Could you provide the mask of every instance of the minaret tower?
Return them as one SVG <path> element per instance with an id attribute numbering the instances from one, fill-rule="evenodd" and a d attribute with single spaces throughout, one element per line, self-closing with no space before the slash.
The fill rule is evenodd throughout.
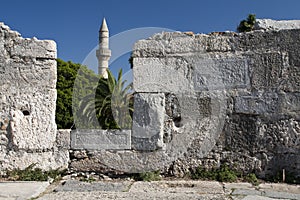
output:
<path id="1" fill-rule="evenodd" d="M 96 52 L 96 54 L 98 61 L 98 74 L 103 76 L 106 80 L 108 78 L 107 71 L 108 67 L 108 63 L 111 56 L 111 51 L 109 48 L 109 32 L 105 18 L 103 18 L 102 24 L 99 31 L 99 48 Z"/>

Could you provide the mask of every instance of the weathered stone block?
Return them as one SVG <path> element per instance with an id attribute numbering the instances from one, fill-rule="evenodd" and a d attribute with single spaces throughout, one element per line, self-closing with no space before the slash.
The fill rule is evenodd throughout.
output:
<path id="1" fill-rule="evenodd" d="M 132 149 L 139 150 L 149 150 L 147 151 L 161 149 L 164 147 L 163 142 L 163 131 L 165 111 L 165 94 L 155 94 L 139 93 L 135 94 L 134 101 L 134 110 L 132 132 Z"/>
<path id="2" fill-rule="evenodd" d="M 236 113 L 240 113 L 258 115 L 278 114 L 279 111 L 280 113 L 280 100 L 278 95 L 274 92 L 265 92 L 267 93 L 259 94 L 255 94 L 247 96 L 239 96 L 235 98 L 235 111 Z"/>
<path id="3" fill-rule="evenodd" d="M 194 42 L 195 38 L 191 37 L 186 37 L 188 36 L 182 33 L 165 33 L 163 34 L 156 34 L 150 38 L 145 40 L 141 40 L 135 43 L 133 53 L 134 57 L 158 57 L 165 56 L 168 54 L 180 53 L 184 52 L 205 51 L 205 41 L 206 43 L 205 37 L 201 37 L 197 38 L 197 43 Z"/>
<path id="4" fill-rule="evenodd" d="M 55 150 L 51 150 L 44 152 L 38 152 L 14 151 L 10 151 L 5 155 L 3 160 L 1 161 L 0 166 L 1 169 L 12 169 L 17 168 L 24 169 L 30 165 L 36 163 L 36 167 L 46 170 L 57 169 L 65 169 L 68 167 L 69 155 L 69 151 L 67 150 L 61 150 L 53 149 Z"/>
<path id="5" fill-rule="evenodd" d="M 258 130 L 256 131 L 259 133 L 258 136 L 261 137 L 259 141 L 260 141 L 260 146 L 266 148 L 267 150 L 268 151 L 264 150 L 269 154 L 270 154 L 275 151 L 276 152 L 282 154 L 289 153 L 293 153 L 297 154 L 299 152 L 300 144 L 300 127 L 299 129 L 300 122 L 292 118 L 289 119 L 281 120 L 280 120 L 264 123 L 258 124 L 260 125 Z"/>
<path id="6" fill-rule="evenodd" d="M 195 54 L 181 57 L 151 58 L 135 58 L 133 71 L 134 75 L 134 88 L 136 92 L 160 92 L 183 93 L 199 92 L 205 90 L 214 90 L 240 88 L 244 88 L 249 85 L 248 66 L 246 58 L 240 57 L 234 57 L 234 54 L 225 54 L 217 58 L 209 58 Z"/>
<path id="7" fill-rule="evenodd" d="M 127 149 L 131 149 L 131 130 L 95 130 L 83 129 L 81 130 L 75 130 L 71 132 L 71 148 L 74 149 L 100 150 L 106 149 L 111 150 L 116 150 L 120 149 L 122 150 Z"/>
<path id="8" fill-rule="evenodd" d="M 278 88 L 282 81 L 284 72 L 288 66 L 289 65 L 288 60 L 286 57 L 286 53 L 278 52 L 264 52 L 260 53 L 249 55 L 250 59 L 249 65 L 250 67 L 250 73 L 251 84 L 253 88 L 258 89 L 274 88 Z"/>
<path id="9" fill-rule="evenodd" d="M 300 29 L 300 20 L 280 20 L 264 19 L 257 19 L 254 28 L 256 30 L 275 30 L 292 29 Z"/>
<path id="10" fill-rule="evenodd" d="M 71 137 L 70 139 L 71 135 L 71 129 L 59 129 L 58 131 L 57 129 L 56 144 L 57 148 L 62 149 L 70 150 L 68 149 L 70 149 Z"/>
<path id="11" fill-rule="evenodd" d="M 177 56 L 183 54 L 196 53 L 197 51 L 198 54 L 215 51 L 220 52 L 229 52 L 234 50 L 230 36 L 237 34 L 233 32 L 228 32 L 220 34 L 209 34 L 211 35 L 201 34 L 186 33 L 176 32 L 166 32 L 162 33 L 156 34 L 150 38 L 145 40 L 141 40 L 135 43 L 133 53 L 133 57 L 148 57 Z"/>
<path id="12" fill-rule="evenodd" d="M 56 85 L 56 60 L 35 60 L 33 61 L 31 60 L 26 63 L 20 63 L 16 60 L 0 60 L 0 73 L 0 83 L 4 85 L 9 83 L 19 87 L 24 88 L 29 86 L 31 87 L 40 88 L 44 89 L 46 87 L 55 89 Z"/>
<path id="13" fill-rule="evenodd" d="M 281 108 L 283 113 L 298 113 L 299 115 L 300 107 L 300 93 L 298 92 L 294 92 L 296 93 L 284 93 L 280 95 L 281 99 Z"/>
<path id="14" fill-rule="evenodd" d="M 56 44 L 55 42 L 50 40 L 46 40 L 28 39 L 21 39 L 17 40 L 15 45 L 11 46 L 10 50 L 10 54 L 12 57 L 15 56 L 33 57 L 47 59 L 54 59 L 57 57 L 56 52 Z"/>
<path id="15" fill-rule="evenodd" d="M 10 111 L 5 113 L 11 118 L 9 125 L 9 131 L 11 132 L 13 145 L 21 149 L 51 149 L 55 143 L 56 137 L 55 109 L 56 94 L 56 90 L 49 90 L 41 91 L 38 89 L 32 89 L 37 91 L 32 93 L 31 94 L 22 89 L 16 89 L 17 94 L 13 95 L 9 93 L 6 95 L 11 95 L 9 99 L 13 101 L 9 104 L 15 108 Z"/>
<path id="16" fill-rule="evenodd" d="M 225 58 L 219 57 L 221 58 L 205 59 L 200 59 L 197 61 L 195 61 L 194 67 L 194 81 L 195 91 L 212 90 L 232 89 L 237 88 L 244 88 L 248 87 L 249 82 L 248 71 L 248 64 L 246 58 L 232 57 L 233 58 L 227 57 L 223 57 Z"/>
<path id="17" fill-rule="evenodd" d="M 289 65 L 285 71 L 284 76 L 282 79 L 278 79 L 281 81 L 280 89 L 286 92 L 292 92 L 290 93 L 296 92 L 300 92 L 300 68 L 297 63 L 296 65 L 290 66 Z M 295 58 L 293 61 L 293 62 L 300 63 L 300 62 L 299 56 L 296 58 L 296 55 Z M 292 62 L 291 55 L 289 58 L 290 62 Z M 296 54 L 299 55 L 300 55 L 300 51 Z M 295 59 L 299 59 L 299 61 L 294 61 L 297 60 Z M 299 44 L 299 48 L 300 50 L 300 45 Z"/>
<path id="18" fill-rule="evenodd" d="M 134 74 L 133 85 L 135 92 L 155 92 L 153 93 L 160 92 L 178 92 L 189 91 L 194 88 L 191 83 L 190 67 L 184 59 L 178 58 L 166 58 L 162 59 L 158 58 L 135 58 L 134 61 L 133 76 Z"/>

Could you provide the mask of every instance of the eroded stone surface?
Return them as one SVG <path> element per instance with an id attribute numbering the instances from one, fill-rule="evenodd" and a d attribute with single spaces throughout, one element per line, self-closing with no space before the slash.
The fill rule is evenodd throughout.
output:
<path id="1" fill-rule="evenodd" d="M 276 92 L 272 91 L 268 92 L 262 93 L 253 93 L 246 96 L 240 96 L 236 97 L 235 102 L 235 112 L 237 113 L 241 113 L 254 115 L 273 114 L 271 115 L 277 114 L 280 109 L 280 102 L 279 96 Z"/>
<path id="2" fill-rule="evenodd" d="M 244 88 L 249 86 L 248 61 L 247 57 L 243 57 L 233 53 L 221 54 L 218 56 L 214 56 L 202 55 L 197 52 L 193 52 L 189 54 L 171 57 L 138 58 L 134 59 L 134 65 L 137 66 L 133 69 L 134 73 L 134 88 L 136 92 L 159 92 L 182 93 L 199 92 L 205 90 L 220 90 L 230 88 Z"/>
<path id="3" fill-rule="evenodd" d="M 59 149 L 68 150 L 70 149 L 71 140 L 70 139 L 72 138 L 70 138 L 71 133 L 71 129 L 58 129 L 57 132 L 56 141 L 56 145 Z"/>
<path id="4" fill-rule="evenodd" d="M 148 94 L 143 93 L 139 94 L 136 94 L 134 98 L 135 102 L 134 103 L 134 107 L 135 113 L 139 113 L 133 116 L 132 135 L 132 149 L 139 150 L 143 150 L 147 151 L 160 149 L 164 149 L 163 138 L 163 127 L 165 111 L 164 109 L 165 105 L 165 98 L 164 94 Z"/>
<path id="5" fill-rule="evenodd" d="M 7 26 L 2 23 L 0 25 L 0 113 L 0 126 L 1 130 L 0 139 L 0 169 L 24 168 L 33 163 L 37 163 L 37 166 L 44 169 L 66 167 L 69 158 L 66 147 L 62 152 L 58 152 L 62 149 L 56 144 L 57 135 L 55 119 L 56 97 L 56 43 L 53 41 L 33 39 L 25 39 L 17 32 L 13 31 Z"/>
<path id="6" fill-rule="evenodd" d="M 257 30 L 274 30 L 291 29 L 300 29 L 300 20 L 280 20 L 280 21 L 269 19 L 257 19 L 254 28 Z"/>
<path id="7" fill-rule="evenodd" d="M 91 150 L 116 149 L 120 149 L 122 150 L 127 149 L 131 149 L 131 130 L 98 130 L 94 129 L 88 130 L 84 129 L 82 130 L 76 130 L 72 131 L 71 136 L 71 148 L 74 149 L 86 149 Z"/>

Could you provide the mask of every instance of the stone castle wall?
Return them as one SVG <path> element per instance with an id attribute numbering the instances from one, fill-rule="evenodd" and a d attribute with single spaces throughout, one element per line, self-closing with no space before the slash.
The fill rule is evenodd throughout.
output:
<path id="1" fill-rule="evenodd" d="M 16 168 L 23 168 L 35 163 L 40 167 L 44 169 L 66 167 L 68 160 L 68 150 L 60 151 L 57 138 L 60 134 L 56 129 L 55 117 L 56 99 L 56 43 L 50 40 L 24 39 L 18 32 L 10 30 L 10 28 L 0 22 L 0 121 L 0 170 Z"/>
<path id="2" fill-rule="evenodd" d="M 285 31 L 281 26 L 272 21 L 272 26 L 262 22 L 257 28 L 263 30 L 240 34 L 231 32 L 204 34 L 183 33 L 179 32 L 157 34 L 148 39 L 139 41 L 135 44 L 133 52 L 133 70 L 135 97 L 133 123 L 132 130 L 111 131 L 97 130 L 74 130 L 69 138 L 69 130 L 56 130 L 55 120 L 56 82 L 56 46 L 53 41 L 22 38 L 19 33 L 12 31 L 4 24 L 0 23 L 0 128 L 0 170 L 15 168 L 24 168 L 33 163 L 44 169 L 67 167 L 69 160 L 69 147 L 71 158 L 69 168 L 76 171 L 92 171 L 130 173 L 158 170 L 171 175 L 182 176 L 190 170 L 200 166 L 207 168 L 215 167 L 226 164 L 245 173 L 255 172 L 259 177 L 271 176 L 284 169 L 289 174 L 300 175 L 300 31 L 294 23 Z"/>
<path id="3" fill-rule="evenodd" d="M 159 111 L 165 114 L 162 136 L 166 146 L 175 144 L 171 142 L 181 135 L 186 137 L 193 136 L 189 143 L 177 142 L 175 148 L 188 144 L 187 151 L 180 157 L 164 169 L 169 173 L 179 176 L 198 166 L 209 168 L 225 163 L 241 171 L 248 173 L 254 172 L 261 177 L 272 176 L 284 169 L 289 173 L 300 176 L 300 65 L 300 29 L 295 29 L 285 30 L 272 21 L 272 26 L 276 26 L 276 30 L 251 32 L 239 34 L 231 32 L 205 34 L 179 33 L 167 33 L 157 34 L 148 39 L 137 42 L 134 48 L 133 57 L 134 89 L 138 93 L 154 96 L 161 95 L 165 97 L 165 109 Z M 261 26 L 260 29 L 271 29 Z"/>
<path id="4" fill-rule="evenodd" d="M 279 26 L 272 20 L 272 27 L 265 23 L 256 25 L 258 29 L 266 29 L 247 33 L 240 33 L 228 32 L 205 34 L 182 33 L 178 32 L 157 34 L 147 39 L 138 41 L 133 48 L 133 74 L 135 95 L 133 125 L 131 135 L 131 149 L 110 149 L 107 145 L 104 149 L 96 151 L 86 148 L 81 143 L 81 148 L 75 148 L 71 155 L 72 161 L 70 165 L 72 169 L 81 171 L 124 172 L 138 172 L 158 170 L 170 175 L 181 176 L 199 166 L 206 168 L 218 167 L 222 164 L 226 164 L 245 173 L 254 173 L 262 178 L 275 175 L 285 169 L 287 174 L 293 174 L 300 177 L 300 42 L 300 29 L 292 29 L 294 23 L 286 30 L 282 29 L 282 22 Z M 274 26 L 277 30 L 268 30 Z"/>

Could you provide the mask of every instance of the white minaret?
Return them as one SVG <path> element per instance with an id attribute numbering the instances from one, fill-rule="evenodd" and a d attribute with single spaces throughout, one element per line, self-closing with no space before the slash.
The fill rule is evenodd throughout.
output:
<path id="1" fill-rule="evenodd" d="M 103 76 L 106 80 L 108 78 L 107 71 L 108 67 L 108 63 L 111 56 L 111 51 L 109 48 L 109 32 L 105 18 L 103 18 L 102 24 L 99 31 L 99 48 L 96 52 L 96 54 L 98 61 L 98 74 Z"/>

